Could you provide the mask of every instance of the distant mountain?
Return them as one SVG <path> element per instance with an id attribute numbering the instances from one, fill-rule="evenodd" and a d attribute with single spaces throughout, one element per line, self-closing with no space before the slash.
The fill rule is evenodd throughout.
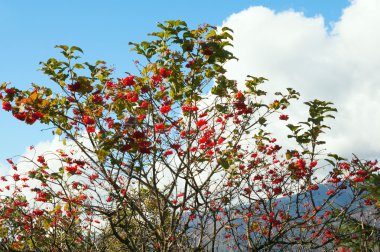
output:
<path id="1" fill-rule="evenodd" d="M 319 189 L 314 191 L 309 191 L 303 194 L 294 195 L 280 198 L 276 200 L 278 203 L 276 209 L 281 209 L 291 216 L 303 215 L 308 209 L 303 205 L 307 204 L 311 204 L 311 195 L 316 206 L 323 206 L 323 210 L 318 213 L 320 218 L 327 211 L 341 210 L 343 208 L 349 206 L 348 213 L 353 219 L 365 219 L 368 225 L 374 225 L 380 229 L 380 225 L 375 218 L 376 209 L 371 206 L 364 206 L 357 201 L 353 201 L 354 195 L 353 191 L 349 188 L 341 191 L 341 192 L 326 204 L 326 200 L 329 199 L 327 192 L 336 188 L 331 184 L 326 184 L 322 185 L 319 185 Z M 226 233 L 222 230 L 218 236 L 216 247 L 216 251 L 236 251 L 228 246 L 224 237 Z M 236 226 L 237 233 L 241 235 L 245 234 L 246 225 L 242 219 L 237 219 L 229 224 Z M 194 242 L 197 242 L 197 231 L 196 227 L 199 223 L 199 220 L 193 223 L 193 232 Z M 248 208 L 246 206 L 241 206 L 229 211 L 234 211 L 238 210 L 243 211 Z M 282 249 L 278 248 L 276 249 L 272 249 L 272 251 L 282 251 Z M 208 231 L 208 232 L 212 233 L 213 228 L 211 226 Z M 219 223 L 216 228 L 221 228 Z M 227 217 L 222 217 L 226 221 L 227 221 Z M 312 250 L 316 252 L 321 250 Z M 298 206 L 298 214 L 297 211 L 297 204 Z M 300 221 L 303 221 L 300 216 Z M 296 233 L 291 234 L 296 236 Z M 304 232 L 303 235 L 307 235 Z M 253 237 L 256 234 L 252 234 Z M 243 243 L 245 241 L 239 241 Z M 298 205 L 297 202 L 297 197 L 298 199 Z M 311 231 L 309 231 L 311 236 Z M 210 249 L 209 245 L 208 249 Z"/>

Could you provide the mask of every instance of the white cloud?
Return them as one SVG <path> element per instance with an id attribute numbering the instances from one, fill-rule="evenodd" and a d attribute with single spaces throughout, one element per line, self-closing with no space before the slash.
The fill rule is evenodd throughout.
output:
<path id="1" fill-rule="evenodd" d="M 7 182 L 3 183 L 0 189 L 3 189 L 7 185 L 13 187 L 14 183 L 11 177 L 15 174 L 18 174 L 24 177 L 28 177 L 28 173 L 32 170 L 37 168 L 36 164 L 40 163 L 37 160 L 39 156 L 44 156 L 51 172 L 58 172 L 60 168 L 66 165 L 60 156 L 60 150 L 66 153 L 72 153 L 72 158 L 80 159 L 84 157 L 83 153 L 73 141 L 68 140 L 65 145 L 59 136 L 54 136 L 51 141 L 42 141 L 33 146 L 33 148 L 28 147 L 22 155 L 11 158 L 17 167 L 17 170 L 12 169 L 10 164 L 4 165 L 0 164 L 1 170 L 0 176 L 6 176 L 8 180 Z M 28 200 L 32 200 L 36 194 L 29 190 L 39 186 L 40 188 L 41 182 L 35 179 L 30 179 L 27 183 L 29 187 L 22 189 L 22 193 L 26 196 Z M 90 149 L 89 140 L 84 137 L 77 139 Z M 2 195 L 7 195 L 12 192 L 12 190 L 8 191 L 6 189 Z M 61 188 L 51 185 L 58 190 Z"/>
<path id="2" fill-rule="evenodd" d="M 17 166 L 17 170 L 13 170 L 10 165 L 3 166 L 2 172 L 1 176 L 7 176 L 7 182 L 3 182 L 1 188 L 2 190 L 6 185 L 10 185 L 13 189 L 14 183 L 13 179 L 10 177 L 17 173 L 23 177 L 28 177 L 28 172 L 37 168 L 32 162 L 38 163 L 37 160 L 38 156 L 43 155 L 47 158 L 48 166 L 54 170 L 58 170 L 62 165 L 56 156 L 58 149 L 67 149 L 68 147 L 63 145 L 59 139 L 56 135 L 51 141 L 44 141 L 37 144 L 32 148 L 28 147 L 22 156 L 13 158 L 12 160 L 15 164 Z M 23 188 L 22 191 L 23 195 L 30 201 L 34 198 L 35 194 L 29 190 L 40 186 L 41 182 L 37 180 L 33 179 L 29 179 L 26 183 L 30 187 Z M 8 195 L 14 190 L 12 189 L 9 191 L 5 190 L 1 195 Z M 23 183 L 18 182 L 19 187 Z"/>
<path id="3" fill-rule="evenodd" d="M 10 168 L 9 169 L 9 165 L 4 164 L 6 163 L 0 162 L 0 175 L 2 176 L 6 174 L 7 174 L 7 172 Z"/>
<path id="4" fill-rule="evenodd" d="M 378 26 L 380 22 L 380 0 L 358 0 L 352 2 L 350 6 L 344 10 L 340 20 L 334 24 L 332 31 L 327 31 L 323 17 L 306 17 L 301 13 L 292 10 L 276 13 L 269 9 L 262 7 L 253 7 L 232 15 L 226 19 L 223 25 L 232 28 L 234 32 L 234 47 L 232 51 L 240 61 L 227 64 L 229 77 L 235 79 L 242 83 L 246 75 L 263 76 L 270 80 L 266 86 L 271 91 L 280 91 L 288 87 L 292 87 L 301 92 L 302 101 L 310 100 L 315 98 L 332 101 L 338 109 L 337 120 L 329 122 L 333 129 L 327 136 L 328 150 L 350 157 L 351 153 L 356 153 L 363 158 L 380 157 L 380 112 L 378 108 L 380 104 L 380 51 L 377 47 L 380 43 L 380 30 Z M 296 120 L 304 118 L 307 108 L 300 109 L 301 104 L 296 102 L 291 111 L 292 119 Z"/>

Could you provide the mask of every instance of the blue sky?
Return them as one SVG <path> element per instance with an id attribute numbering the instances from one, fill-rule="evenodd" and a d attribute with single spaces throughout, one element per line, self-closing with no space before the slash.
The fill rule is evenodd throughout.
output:
<path id="1" fill-rule="evenodd" d="M 61 44 L 76 45 L 85 50 L 84 60 L 91 61 L 101 59 L 114 66 L 119 74 L 134 67 L 132 63 L 134 55 L 129 50 L 128 42 L 146 40 L 146 34 L 155 30 L 155 23 L 171 19 L 182 19 L 192 26 L 204 23 L 219 25 L 233 13 L 237 13 L 252 6 L 264 6 L 274 11 L 279 12 L 292 9 L 297 12 L 303 12 L 306 17 L 323 16 L 327 29 L 331 28 L 330 24 L 339 20 L 343 9 L 350 4 L 348 0 L 250 0 L 233 1 L 229 0 L 211 1 L 113 1 L 77 1 L 73 0 L 59 1 L 0 1 L 0 83 L 6 81 L 19 88 L 28 88 L 31 82 L 48 86 L 52 84 L 38 70 L 39 62 L 59 55 L 53 45 Z M 37 125 L 29 126 L 22 123 L 13 118 L 10 114 L 0 111 L 0 163 L 4 163 L 5 158 L 24 153 L 27 147 L 52 138 L 49 130 L 40 131 L 46 127 Z"/>

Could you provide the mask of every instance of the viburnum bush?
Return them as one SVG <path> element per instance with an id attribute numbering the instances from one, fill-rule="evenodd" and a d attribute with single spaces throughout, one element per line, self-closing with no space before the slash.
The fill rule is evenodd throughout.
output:
<path id="1" fill-rule="evenodd" d="M 2 178 L 0 205 L 0 244 L 5 249 L 19 251 L 219 251 L 231 249 L 239 251 L 283 251 L 343 248 L 348 247 L 369 248 L 377 238 L 376 209 L 377 199 L 366 189 L 379 169 L 376 161 L 363 161 L 356 157 L 349 161 L 326 151 L 321 136 L 328 127 L 325 122 L 337 111 L 331 103 L 318 100 L 305 102 L 309 109 L 309 117 L 303 122 L 291 124 L 286 111 L 292 100 L 299 98 L 299 94 L 291 88 L 271 95 L 260 88 L 265 78 L 248 76 L 245 83 L 239 83 L 226 77 L 225 63 L 236 58 L 227 50 L 231 45 L 232 31 L 225 27 L 220 29 L 207 25 L 190 30 L 184 21 L 169 21 L 158 25 L 160 31 L 150 34 L 154 40 L 131 44 L 134 51 L 143 57 L 143 62 L 136 62 L 137 74 L 127 73 L 119 78 L 113 77 L 113 71 L 102 60 L 92 64 L 80 61 L 81 48 L 60 45 L 62 59 L 51 58 L 41 64 L 43 73 L 50 77 L 56 87 L 50 88 L 33 84 L 31 89 L 22 91 L 5 83 L 0 86 L 2 108 L 27 124 L 42 123 L 54 128 L 53 133 L 60 136 L 63 148 L 38 155 L 7 160 L 13 170 Z M 288 150 L 283 149 L 273 134 L 266 129 L 268 122 L 284 125 L 289 131 Z"/>

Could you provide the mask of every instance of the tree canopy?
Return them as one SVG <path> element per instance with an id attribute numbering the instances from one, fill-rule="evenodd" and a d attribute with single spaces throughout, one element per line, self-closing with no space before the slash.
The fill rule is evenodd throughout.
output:
<path id="1" fill-rule="evenodd" d="M 144 60 L 135 62 L 136 74 L 128 73 L 118 78 L 113 76 L 114 70 L 103 61 L 91 63 L 81 61 L 83 50 L 75 46 L 59 45 L 60 59 L 51 58 L 41 64 L 41 71 L 53 81 L 54 87 L 34 85 L 28 90 L 20 90 L 5 83 L 0 86 L 2 107 L 16 118 L 28 124 L 41 123 L 53 129 L 53 134 L 60 136 L 64 148 L 31 157 L 22 157 L 17 160 L 8 159 L 12 172 L 1 177 L 3 181 L 0 191 L 0 244 L 5 250 L 22 251 L 220 251 L 232 249 L 239 251 L 283 251 L 343 248 L 370 249 L 378 243 L 379 181 L 377 161 L 362 160 L 355 156 L 349 160 L 327 151 L 321 136 L 329 127 L 326 120 L 334 118 L 336 110 L 332 103 L 316 99 L 304 103 L 309 109 L 308 119 L 292 124 L 286 111 L 293 100 L 300 98 L 300 94 L 291 88 L 270 95 L 261 87 L 266 78 L 247 76 L 245 83 L 237 83 L 226 76 L 225 63 L 236 58 L 227 50 L 232 44 L 232 30 L 205 25 L 190 30 L 184 21 L 168 21 L 157 25 L 159 30 L 150 34 L 152 40 L 131 44 L 132 48 Z M 290 149 L 284 149 L 267 127 L 269 123 L 281 124 L 288 129 Z M 326 175 L 316 175 L 322 169 Z"/>

